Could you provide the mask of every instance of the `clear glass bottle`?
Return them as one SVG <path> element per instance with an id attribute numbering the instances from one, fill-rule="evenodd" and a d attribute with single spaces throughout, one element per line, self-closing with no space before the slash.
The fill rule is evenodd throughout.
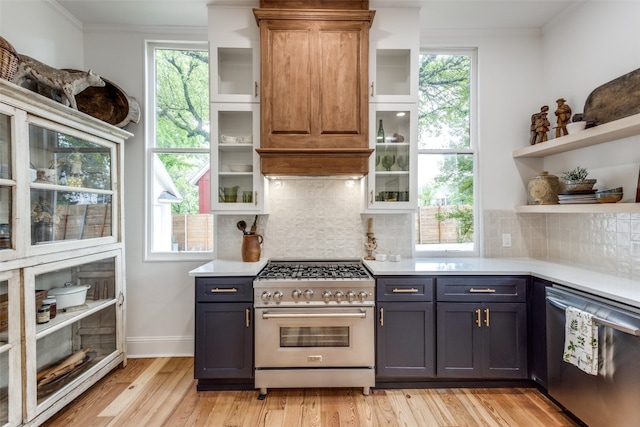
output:
<path id="1" fill-rule="evenodd" d="M 385 136 L 384 132 L 383 123 L 382 119 L 379 120 L 379 125 L 377 133 L 377 143 L 384 143 L 385 141 Z"/>

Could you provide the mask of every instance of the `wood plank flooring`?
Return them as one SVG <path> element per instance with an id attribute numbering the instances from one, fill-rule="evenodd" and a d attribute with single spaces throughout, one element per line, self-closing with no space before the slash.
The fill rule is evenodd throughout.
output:
<path id="1" fill-rule="evenodd" d="M 126 369 L 116 369 L 43 425 L 71 427 L 78 426 L 136 426 L 285 427 L 404 426 L 408 427 L 473 426 L 543 427 L 576 425 L 543 395 L 533 388 L 413 389 L 383 390 L 375 388 L 369 396 L 363 396 L 360 389 L 270 389 L 265 400 L 257 400 L 258 391 L 216 391 L 198 392 L 193 377 L 193 358 L 160 358 L 156 359 L 129 359 Z"/>

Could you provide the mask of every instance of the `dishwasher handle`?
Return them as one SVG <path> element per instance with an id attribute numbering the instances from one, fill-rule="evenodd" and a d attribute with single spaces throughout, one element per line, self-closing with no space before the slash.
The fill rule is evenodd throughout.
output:
<path id="1" fill-rule="evenodd" d="M 594 315 L 592 315 L 592 319 L 597 323 L 603 326 L 611 328 L 630 335 L 636 336 L 640 336 L 640 329 L 617 323 L 602 318 Z M 562 310 L 565 310 L 570 306 L 558 300 L 551 297 L 547 296 L 546 301 L 553 306 Z"/>

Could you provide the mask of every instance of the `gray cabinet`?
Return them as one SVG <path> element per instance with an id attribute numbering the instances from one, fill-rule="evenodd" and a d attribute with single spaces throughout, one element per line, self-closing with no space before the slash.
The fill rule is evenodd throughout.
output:
<path id="1" fill-rule="evenodd" d="M 429 277 L 386 277 L 377 279 L 377 339 L 376 382 L 417 380 L 433 377 L 435 373 L 435 334 L 433 293 L 435 280 Z"/>
<path id="2" fill-rule="evenodd" d="M 529 328 L 528 332 L 529 352 L 529 366 L 531 379 L 547 390 L 547 354 L 546 350 L 547 346 L 546 319 L 546 306 L 545 291 L 548 286 L 552 286 L 552 283 L 542 279 L 536 278 L 532 278 L 528 299 L 528 316 Z"/>
<path id="3" fill-rule="evenodd" d="M 450 378 L 523 379 L 528 376 L 527 361 L 527 316 L 526 291 L 528 279 L 524 277 L 488 277 L 462 276 L 438 278 L 437 289 L 437 377 Z"/>
<path id="4" fill-rule="evenodd" d="M 253 298 L 252 277 L 204 277 L 196 279 L 195 358 L 194 365 L 195 377 L 198 381 L 198 390 L 253 388 Z"/>

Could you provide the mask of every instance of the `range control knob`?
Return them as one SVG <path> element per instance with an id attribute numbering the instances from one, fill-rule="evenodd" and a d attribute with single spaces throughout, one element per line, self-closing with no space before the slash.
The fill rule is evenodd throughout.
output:
<path id="1" fill-rule="evenodd" d="M 298 289 L 296 289 L 292 291 L 291 295 L 294 301 L 298 301 L 300 298 L 302 294 L 302 292 Z"/>
<path id="2" fill-rule="evenodd" d="M 275 291 L 277 292 L 274 292 L 273 297 L 274 302 L 276 302 L 278 303 L 282 301 L 283 296 L 282 292 L 279 291 Z"/>
<path id="3" fill-rule="evenodd" d="M 343 292 L 339 290 L 334 293 L 334 297 L 337 302 L 341 302 L 344 298 L 345 296 Z"/>
<path id="4" fill-rule="evenodd" d="M 330 291 L 326 290 L 322 293 L 322 298 L 326 303 L 330 302 L 332 295 L 332 294 Z"/>
<path id="5" fill-rule="evenodd" d="M 355 292 L 351 290 L 348 290 L 346 294 L 347 299 L 349 302 L 353 302 L 355 300 L 356 296 Z"/>
<path id="6" fill-rule="evenodd" d="M 313 290 L 309 289 L 306 289 L 304 292 L 304 298 L 307 300 L 311 300 L 313 298 L 314 294 Z"/>
<path id="7" fill-rule="evenodd" d="M 271 296 L 270 292 L 266 291 L 264 291 L 261 295 L 261 300 L 266 303 L 267 302 L 270 300 Z"/>
<path id="8" fill-rule="evenodd" d="M 369 293 L 368 292 L 363 290 L 358 293 L 358 297 L 363 303 L 366 300 L 369 295 Z"/>

